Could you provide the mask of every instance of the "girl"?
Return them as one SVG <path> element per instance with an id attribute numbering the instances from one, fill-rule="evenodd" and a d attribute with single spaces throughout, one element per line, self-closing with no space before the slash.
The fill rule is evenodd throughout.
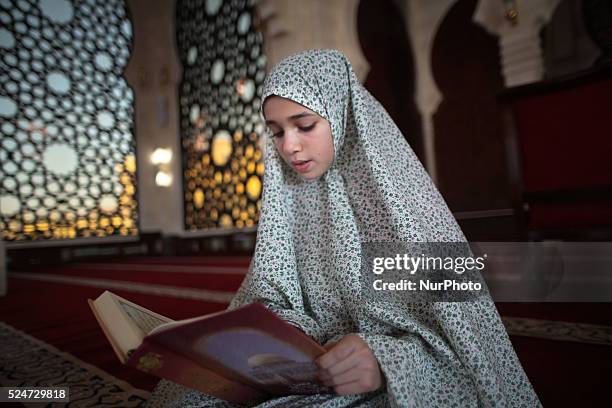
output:
<path id="1" fill-rule="evenodd" d="M 281 317 L 327 347 L 328 352 L 318 359 L 322 382 L 334 388 L 335 394 L 303 395 L 276 398 L 263 403 L 261 407 L 387 407 L 534 407 L 540 404 L 516 356 L 494 305 L 488 295 L 469 302 L 411 302 L 407 299 L 390 301 L 369 296 L 361 281 L 361 261 L 365 243 L 373 242 L 464 242 L 465 238 L 443 200 L 399 130 L 384 109 L 359 82 L 345 56 L 334 50 L 305 51 L 284 59 L 271 72 L 265 83 L 262 98 L 262 112 L 271 133 L 266 143 L 263 199 L 255 252 L 249 272 L 230 307 L 234 308 L 255 301 L 262 302 Z M 162 380 L 150 403 L 162 406 L 232 406 L 222 401 Z"/>

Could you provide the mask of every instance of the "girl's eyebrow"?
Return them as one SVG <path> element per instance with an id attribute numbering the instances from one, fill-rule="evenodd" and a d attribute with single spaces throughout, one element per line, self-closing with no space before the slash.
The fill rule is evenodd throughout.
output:
<path id="1" fill-rule="evenodd" d="M 304 117 L 310 116 L 314 116 L 314 114 L 313 113 L 305 112 L 300 112 L 302 113 L 295 114 L 288 117 L 287 119 L 292 120 L 298 119 Z M 265 124 L 276 124 L 276 122 L 272 120 L 266 120 Z"/>

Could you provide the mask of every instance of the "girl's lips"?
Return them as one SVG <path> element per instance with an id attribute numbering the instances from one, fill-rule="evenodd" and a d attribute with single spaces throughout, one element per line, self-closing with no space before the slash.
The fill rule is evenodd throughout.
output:
<path id="1" fill-rule="evenodd" d="M 301 173 L 308 171 L 311 167 L 312 161 L 308 160 L 306 161 L 296 161 L 292 162 L 292 166 L 293 166 L 295 170 Z"/>

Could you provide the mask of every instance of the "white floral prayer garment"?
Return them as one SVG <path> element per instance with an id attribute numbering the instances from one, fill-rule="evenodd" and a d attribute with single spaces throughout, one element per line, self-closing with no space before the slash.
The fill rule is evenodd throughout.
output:
<path id="1" fill-rule="evenodd" d="M 261 302 L 322 344 L 350 333 L 358 333 L 367 343 L 378 360 L 386 383 L 379 390 L 361 395 L 341 396 L 334 394 L 280 397 L 264 402 L 261 407 L 538 407 L 540 403 L 517 358 L 493 302 L 488 295 L 473 301 L 422 303 L 394 301 L 388 303 L 368 297 L 360 278 L 362 247 L 366 242 L 464 242 L 465 238 L 441 196 L 397 127 L 384 109 L 359 82 L 345 56 L 335 50 L 315 50 L 293 55 L 283 60 L 272 70 L 264 86 L 262 102 L 270 95 L 281 96 L 303 105 L 329 121 L 332 131 L 335 154 L 331 168 L 317 181 L 304 181 L 282 160 L 270 139 L 266 142 L 263 202 L 255 252 L 248 274 L 230 307 L 234 308 L 252 302 Z M 150 406 L 203 407 L 229 407 L 234 405 L 162 380 L 151 398 Z"/>

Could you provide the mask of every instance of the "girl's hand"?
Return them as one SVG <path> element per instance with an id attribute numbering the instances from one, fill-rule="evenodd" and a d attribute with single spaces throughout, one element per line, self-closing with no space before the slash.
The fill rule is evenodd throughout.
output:
<path id="1" fill-rule="evenodd" d="M 377 360 L 369 347 L 358 335 L 348 334 L 336 343 L 326 345 L 327 352 L 318 358 L 316 362 L 320 369 L 319 378 L 323 384 L 332 387 L 337 394 L 342 395 L 365 393 L 379 389 L 383 383 L 382 374 Z"/>

